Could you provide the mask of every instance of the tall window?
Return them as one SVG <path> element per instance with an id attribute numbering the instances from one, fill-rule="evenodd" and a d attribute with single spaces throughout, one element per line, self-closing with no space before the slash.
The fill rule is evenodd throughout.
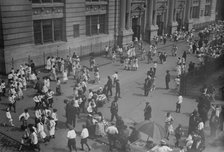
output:
<path id="1" fill-rule="evenodd" d="M 204 16 L 210 16 L 211 14 L 211 5 L 205 5 L 205 9 Z"/>
<path id="2" fill-rule="evenodd" d="M 107 15 L 93 15 L 89 16 L 86 16 L 86 35 L 90 35 L 88 36 L 94 35 L 106 33 L 106 18 L 105 16 Z"/>
<path id="3" fill-rule="evenodd" d="M 63 32 L 62 27 L 62 19 L 50 19 L 48 20 L 37 20 L 33 21 L 34 36 L 34 40 L 35 44 L 41 44 L 53 42 L 57 41 L 61 41 L 63 40 L 62 36 Z"/>
<path id="4" fill-rule="evenodd" d="M 199 18 L 199 15 L 200 11 L 198 10 L 200 10 L 199 7 L 200 6 L 193 6 L 192 11 L 192 18 Z"/>

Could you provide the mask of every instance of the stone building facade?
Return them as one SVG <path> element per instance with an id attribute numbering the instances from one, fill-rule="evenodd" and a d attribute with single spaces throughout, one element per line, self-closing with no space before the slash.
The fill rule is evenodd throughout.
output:
<path id="1" fill-rule="evenodd" d="M 48 56 L 56 56 L 65 57 L 76 52 L 77 55 L 84 56 L 92 52 L 99 53 L 104 49 L 106 45 L 111 46 L 116 45 L 123 46 L 129 43 L 135 37 L 149 42 L 154 36 L 166 33 L 171 33 L 182 28 L 183 26 L 189 29 L 211 22 L 215 20 L 216 0 L 0 0 L 0 73 L 8 73 L 12 67 L 17 68 L 21 64 L 29 62 L 29 60 L 33 60 L 37 66 L 44 65 Z"/>

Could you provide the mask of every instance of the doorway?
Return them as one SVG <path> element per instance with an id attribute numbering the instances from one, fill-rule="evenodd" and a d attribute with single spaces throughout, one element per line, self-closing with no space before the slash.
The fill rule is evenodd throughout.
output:
<path id="1" fill-rule="evenodd" d="M 135 37 L 137 37 L 139 41 L 140 35 L 140 25 L 138 24 L 139 22 L 139 18 L 133 18 L 132 20 L 132 24 L 133 36 L 132 40 L 134 41 Z"/>
<path id="2" fill-rule="evenodd" d="M 162 19 L 163 15 L 157 15 L 157 19 L 158 31 L 157 35 L 159 35 L 159 36 L 163 34 L 163 29 L 164 23 Z"/>

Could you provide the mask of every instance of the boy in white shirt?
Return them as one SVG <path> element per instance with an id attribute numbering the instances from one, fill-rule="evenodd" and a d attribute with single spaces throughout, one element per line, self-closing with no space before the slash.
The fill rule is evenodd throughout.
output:
<path id="1" fill-rule="evenodd" d="M 8 120 L 10 125 L 13 127 L 16 125 L 13 124 L 13 120 L 9 109 L 8 107 L 6 110 L 6 117 Z M 4 123 L 4 126 L 6 126 L 6 123 Z"/>
<path id="2" fill-rule="evenodd" d="M 91 150 L 89 144 L 88 146 L 87 140 L 89 136 L 89 134 L 88 130 L 85 125 L 81 126 L 83 127 L 81 134 L 81 148 L 82 146 L 81 150 L 85 150 L 84 149 L 83 145 L 85 144 L 88 148 L 88 152 L 89 151 Z"/>
<path id="3" fill-rule="evenodd" d="M 179 95 L 178 98 L 178 100 L 176 104 L 176 112 L 179 113 L 180 113 L 181 105 L 182 101 L 183 103 L 183 99 L 182 95 Z"/>

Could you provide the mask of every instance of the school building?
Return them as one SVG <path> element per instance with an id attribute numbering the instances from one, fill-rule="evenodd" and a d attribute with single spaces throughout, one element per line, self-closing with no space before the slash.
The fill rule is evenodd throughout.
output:
<path id="1" fill-rule="evenodd" d="M 48 56 L 56 56 L 65 57 L 76 52 L 77 55 L 84 56 L 92 52 L 98 53 L 103 50 L 106 45 L 112 46 L 115 44 L 122 46 L 128 44 L 135 37 L 149 42 L 155 35 L 161 35 L 165 33 L 171 33 L 184 27 L 188 29 L 201 27 L 215 21 L 216 15 L 216 4 L 217 0 L 0 0 L 0 73 L 8 73 L 13 66 L 16 70 L 22 64 L 29 62 L 32 59 L 37 66 L 44 65 Z"/>

